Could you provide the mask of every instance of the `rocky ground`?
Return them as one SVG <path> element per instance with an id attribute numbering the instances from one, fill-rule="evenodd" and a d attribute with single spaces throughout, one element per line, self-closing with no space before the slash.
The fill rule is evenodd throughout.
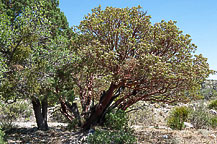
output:
<path id="1" fill-rule="evenodd" d="M 84 143 L 85 138 L 86 140 L 87 135 L 86 133 L 82 133 L 74 131 L 68 131 L 66 130 L 62 127 L 49 127 L 51 128 L 47 131 L 43 131 L 37 130 L 36 126 L 35 128 L 23 128 L 13 129 L 8 136 L 8 144 L 50 144 L 79 144 Z"/>
<path id="2" fill-rule="evenodd" d="M 143 103 L 139 105 L 145 105 L 145 109 L 139 111 L 131 114 L 130 117 L 131 115 L 130 121 L 132 126 L 135 130 L 136 135 L 137 133 L 138 141 L 139 143 L 148 144 L 217 144 L 217 130 L 215 129 L 195 129 L 193 125 L 189 123 L 185 123 L 186 128 L 182 130 L 172 130 L 171 128 L 167 127 L 167 118 L 170 112 L 174 107 L 181 106 L 194 107 L 197 105 L 202 104 L 206 107 L 208 105 L 208 101 L 199 101 L 190 103 L 186 104 L 182 104 L 182 103 L 176 105 L 160 104 L 154 103 L 156 104 L 145 104 Z M 214 115 L 216 115 L 217 113 L 214 109 L 209 111 Z M 141 116 L 141 114 L 142 113 L 145 115 Z"/>
<path id="3" fill-rule="evenodd" d="M 148 144 L 217 144 L 217 131 L 211 130 L 202 129 L 196 130 L 197 129 L 181 130 L 174 130 L 163 128 L 165 127 L 159 128 L 144 128 L 140 127 L 139 129 L 136 129 L 136 135 L 137 133 L 139 143 Z"/>
<path id="4" fill-rule="evenodd" d="M 138 143 L 145 144 L 217 144 L 217 129 L 196 129 L 192 126 L 187 123 L 185 130 L 172 130 L 166 126 L 166 118 L 169 114 L 170 110 L 175 106 L 163 104 L 144 104 L 143 102 L 144 109 L 137 112 L 133 112 L 130 115 L 130 121 L 129 123 L 133 129 L 134 129 L 138 139 Z M 88 133 L 80 133 L 79 130 L 69 131 L 66 128 L 66 123 L 53 122 L 53 120 L 49 117 L 49 123 L 50 129 L 45 132 L 37 130 L 35 121 L 33 116 L 30 121 L 26 122 L 19 121 L 14 123 L 18 127 L 11 130 L 7 138 L 9 144 L 17 144 L 21 143 L 30 144 L 75 144 L 84 143 Z M 179 104 L 178 106 L 182 105 L 195 106 L 195 102 L 190 104 Z"/>
<path id="5" fill-rule="evenodd" d="M 145 144 L 217 144 L 217 138 L 216 140 L 217 132 L 217 131 L 213 130 L 199 129 L 200 130 L 192 129 L 187 129 L 179 131 L 180 130 L 172 130 L 168 128 L 163 126 L 159 126 L 158 128 L 152 127 L 134 126 L 135 132 L 138 138 L 138 143 Z M 32 128 L 21 128 L 13 129 L 10 133 L 8 137 L 8 143 L 11 144 L 20 144 L 18 143 L 27 144 L 74 144 L 85 143 L 85 140 L 88 134 L 86 133 L 81 133 L 77 131 L 70 131 L 66 130 L 64 126 L 56 126 L 56 123 L 55 126 L 50 128 L 47 132 L 42 131 L 38 131 L 36 127 Z"/>

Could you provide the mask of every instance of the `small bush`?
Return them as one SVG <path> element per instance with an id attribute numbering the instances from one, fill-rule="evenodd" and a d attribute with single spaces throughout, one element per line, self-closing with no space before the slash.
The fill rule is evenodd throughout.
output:
<path id="1" fill-rule="evenodd" d="M 5 135 L 0 126 L 0 144 L 6 144 L 4 140 L 4 135 Z"/>
<path id="2" fill-rule="evenodd" d="M 115 110 L 110 112 L 105 116 L 105 122 L 104 124 L 106 128 L 106 130 L 96 130 L 93 134 L 89 135 L 87 139 L 88 143 L 93 144 L 102 144 L 100 143 L 107 144 L 132 144 L 136 142 L 136 137 L 132 134 L 134 133 L 133 130 L 128 127 L 128 118 L 125 112 L 121 110 L 117 110 L 116 112 Z"/>
<path id="3" fill-rule="evenodd" d="M 125 112 L 121 110 L 116 110 L 118 111 L 111 111 L 110 113 L 106 114 L 105 119 L 105 126 L 110 128 L 112 129 L 119 130 L 125 127 L 127 127 L 128 120 L 127 116 Z"/>
<path id="4" fill-rule="evenodd" d="M 200 91 L 200 93 L 204 98 L 204 99 L 208 100 L 213 99 L 215 99 L 217 95 L 217 91 L 212 88 L 204 88 L 203 90 L 203 87 Z"/>
<path id="5" fill-rule="evenodd" d="M 126 130 L 128 131 L 122 129 L 122 130 L 115 131 L 101 130 L 97 130 L 91 135 L 89 135 L 87 139 L 88 143 L 93 144 L 102 144 L 100 143 L 107 144 L 131 144 L 136 143 L 136 137 L 133 135 L 131 134 L 134 133 L 130 130 Z"/>
<path id="6" fill-rule="evenodd" d="M 75 118 L 76 119 L 74 119 L 70 122 L 68 124 L 67 129 L 70 130 L 75 130 L 79 125 L 79 120 Z"/>
<path id="7" fill-rule="evenodd" d="M 69 121 L 61 112 L 60 110 L 60 106 L 58 104 L 58 106 L 50 108 L 51 112 L 52 111 L 49 119 L 54 122 L 56 122 L 65 123 Z"/>
<path id="8" fill-rule="evenodd" d="M 180 107 L 177 107 L 173 110 L 172 111 L 170 114 L 169 119 L 168 117 L 167 123 L 170 128 L 175 129 L 182 130 L 184 127 L 184 122 L 187 121 L 189 113 L 190 113 L 190 109 L 184 106 Z"/>
<path id="9" fill-rule="evenodd" d="M 217 100 L 215 100 L 211 102 L 208 106 L 209 109 L 213 109 L 217 110 Z"/>
<path id="10" fill-rule="evenodd" d="M 209 113 L 208 109 L 206 109 L 206 108 L 203 104 L 199 104 L 201 105 L 196 106 L 191 112 L 189 116 L 189 121 L 190 121 L 192 125 L 193 123 L 194 128 L 198 129 L 202 129 L 212 127 L 216 127 L 216 118 Z"/>
<path id="11" fill-rule="evenodd" d="M 212 116 L 214 117 L 211 117 L 210 121 L 210 125 L 214 128 L 216 128 L 217 126 L 217 116 Z"/>
<path id="12" fill-rule="evenodd" d="M 32 112 L 32 110 L 28 108 L 29 104 L 27 102 L 23 102 L 19 101 L 20 102 L 17 102 L 10 104 L 5 103 L 1 102 L 0 105 L 0 124 L 2 128 L 2 129 L 7 130 L 11 129 L 13 126 L 12 122 L 16 121 L 18 118 L 25 117 L 25 119 L 27 119 L 31 116 Z"/>

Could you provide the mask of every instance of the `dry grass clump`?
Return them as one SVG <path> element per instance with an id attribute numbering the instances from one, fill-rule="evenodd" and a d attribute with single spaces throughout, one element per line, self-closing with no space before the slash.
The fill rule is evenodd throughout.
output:
<path id="1" fill-rule="evenodd" d="M 153 112 L 153 108 L 151 107 L 149 107 L 145 104 L 147 103 L 142 102 L 138 102 L 138 103 L 129 109 L 127 113 L 129 118 L 128 124 L 131 126 L 136 125 L 141 125 L 146 126 L 155 125 L 155 122 Z"/>
<path id="2" fill-rule="evenodd" d="M 206 105 L 205 107 L 205 105 L 201 103 L 199 104 L 194 107 L 193 107 L 188 119 L 189 119 L 190 123 L 195 127 L 193 128 L 200 129 L 207 129 L 216 128 L 217 126 L 217 116 L 215 115 L 210 114 L 209 110 L 208 109 Z"/>

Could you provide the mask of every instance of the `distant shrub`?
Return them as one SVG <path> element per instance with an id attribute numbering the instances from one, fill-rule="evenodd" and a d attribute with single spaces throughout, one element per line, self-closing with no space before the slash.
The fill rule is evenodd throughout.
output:
<path id="1" fill-rule="evenodd" d="M 192 125 L 193 123 L 194 128 L 198 129 L 202 129 L 212 127 L 216 127 L 216 124 L 217 118 L 210 114 L 208 109 L 205 108 L 207 107 L 202 104 L 199 105 L 194 107 L 194 110 L 192 110 L 189 116 L 189 121 L 190 121 Z"/>
<path id="2" fill-rule="evenodd" d="M 184 127 L 184 122 L 188 120 L 188 116 L 190 112 L 190 109 L 187 107 L 183 106 L 181 107 L 177 107 L 174 109 L 173 109 L 168 118 L 167 123 L 167 124 L 170 128 L 175 129 L 182 130 Z"/>
<path id="3" fill-rule="evenodd" d="M 107 114 L 106 113 L 105 120 L 105 126 L 110 128 L 113 129 L 119 130 L 127 126 L 128 120 L 127 116 L 125 112 L 121 110 L 116 110 L 118 111 L 112 111 Z"/>
<path id="4" fill-rule="evenodd" d="M 199 93 L 204 97 L 204 99 L 208 100 L 213 99 L 215 99 L 217 96 L 217 88 L 216 90 L 217 83 L 216 83 L 217 81 L 208 81 L 204 82 L 201 86 L 202 86 Z"/>
<path id="5" fill-rule="evenodd" d="M 32 111 L 28 106 L 30 105 L 26 102 L 21 101 L 17 102 L 10 104 L 4 103 L 0 103 L 0 124 L 2 128 L 2 129 L 6 130 L 7 128 L 7 130 L 12 128 L 13 126 L 12 122 L 16 121 L 17 119 L 21 117 L 25 117 L 25 119 L 27 119 L 31 116 L 32 112 Z"/>
<path id="6" fill-rule="evenodd" d="M 132 134 L 133 132 L 129 130 L 127 131 L 126 131 L 122 129 L 122 130 L 115 131 L 101 130 L 96 130 L 93 134 L 89 135 L 87 139 L 88 143 L 93 144 L 132 144 L 136 143 L 136 137 L 133 135 Z"/>
<path id="7" fill-rule="evenodd" d="M 215 101 L 211 101 L 211 102 L 208 106 L 209 109 L 213 109 L 217 110 L 217 100 L 213 100 Z"/>

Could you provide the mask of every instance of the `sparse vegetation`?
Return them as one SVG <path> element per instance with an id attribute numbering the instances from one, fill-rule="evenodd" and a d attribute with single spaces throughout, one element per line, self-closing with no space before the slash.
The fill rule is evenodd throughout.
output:
<path id="1" fill-rule="evenodd" d="M 151 108 L 149 107 L 151 106 L 145 106 L 144 103 L 138 103 L 136 104 L 129 109 L 130 112 L 128 113 L 127 114 L 129 118 L 128 124 L 131 126 L 135 125 L 139 125 L 148 126 L 153 125 L 155 121 L 155 115 L 154 117 L 153 112 Z M 134 109 L 136 110 L 133 110 Z"/>
<path id="2" fill-rule="evenodd" d="M 208 107 L 209 109 L 213 109 L 217 110 L 217 100 L 214 100 L 213 102 L 212 100 Z"/>
<path id="3" fill-rule="evenodd" d="M 2 130 L 1 126 L 0 129 L 0 144 L 6 144 L 5 140 L 4 139 L 5 134 L 4 133 Z"/>
<path id="4" fill-rule="evenodd" d="M 187 107 L 183 106 L 181 107 L 177 107 L 174 109 L 172 111 L 167 121 L 168 126 L 173 129 L 175 129 L 182 130 L 184 127 L 184 121 L 185 123 L 188 119 L 189 113 L 190 113 L 190 109 Z"/>
<path id="5" fill-rule="evenodd" d="M 132 144 L 136 142 L 136 138 L 132 129 L 128 127 L 128 118 L 125 112 L 121 110 L 113 110 L 106 114 L 104 126 L 107 128 L 103 129 L 98 129 L 92 134 L 88 136 L 88 142 L 92 144 L 97 144 L 102 143 L 106 144 L 117 143 L 121 143 Z"/>
<path id="6" fill-rule="evenodd" d="M 29 118 L 32 114 L 32 110 L 29 106 L 29 103 L 24 101 L 20 101 L 10 104 L 5 103 L 1 102 L 0 105 L 0 126 L 5 130 L 9 130 L 13 127 L 13 123 L 11 122 L 15 122 L 18 118 L 24 118 L 24 120 L 29 120 Z"/>
<path id="7" fill-rule="evenodd" d="M 67 129 L 70 130 L 74 130 L 79 127 L 79 122 L 76 118 L 71 121 L 69 122 L 68 120 L 68 124 Z"/>
<path id="8" fill-rule="evenodd" d="M 211 127 L 216 128 L 217 128 L 217 116 L 214 116 L 210 118 L 210 123 Z"/>
<path id="9" fill-rule="evenodd" d="M 56 107 L 52 107 L 50 118 L 51 120 L 52 118 L 52 121 L 64 123 L 65 122 L 69 122 L 66 118 L 61 112 L 60 110 L 60 106 L 58 105 L 54 106 Z"/>
<path id="10" fill-rule="evenodd" d="M 189 119 L 189 121 L 193 124 L 194 128 L 199 129 L 207 129 L 211 127 L 217 127 L 216 122 L 216 116 L 211 115 L 209 112 L 209 111 L 205 105 L 201 104 L 200 104 L 196 106 L 194 106 L 194 107 L 191 111 L 191 112 L 188 119 Z"/>
<path id="11" fill-rule="evenodd" d="M 105 126 L 112 129 L 119 130 L 124 129 L 122 128 L 128 127 L 128 120 L 127 116 L 125 112 L 121 110 L 116 110 L 118 111 L 112 111 L 105 115 Z"/>

